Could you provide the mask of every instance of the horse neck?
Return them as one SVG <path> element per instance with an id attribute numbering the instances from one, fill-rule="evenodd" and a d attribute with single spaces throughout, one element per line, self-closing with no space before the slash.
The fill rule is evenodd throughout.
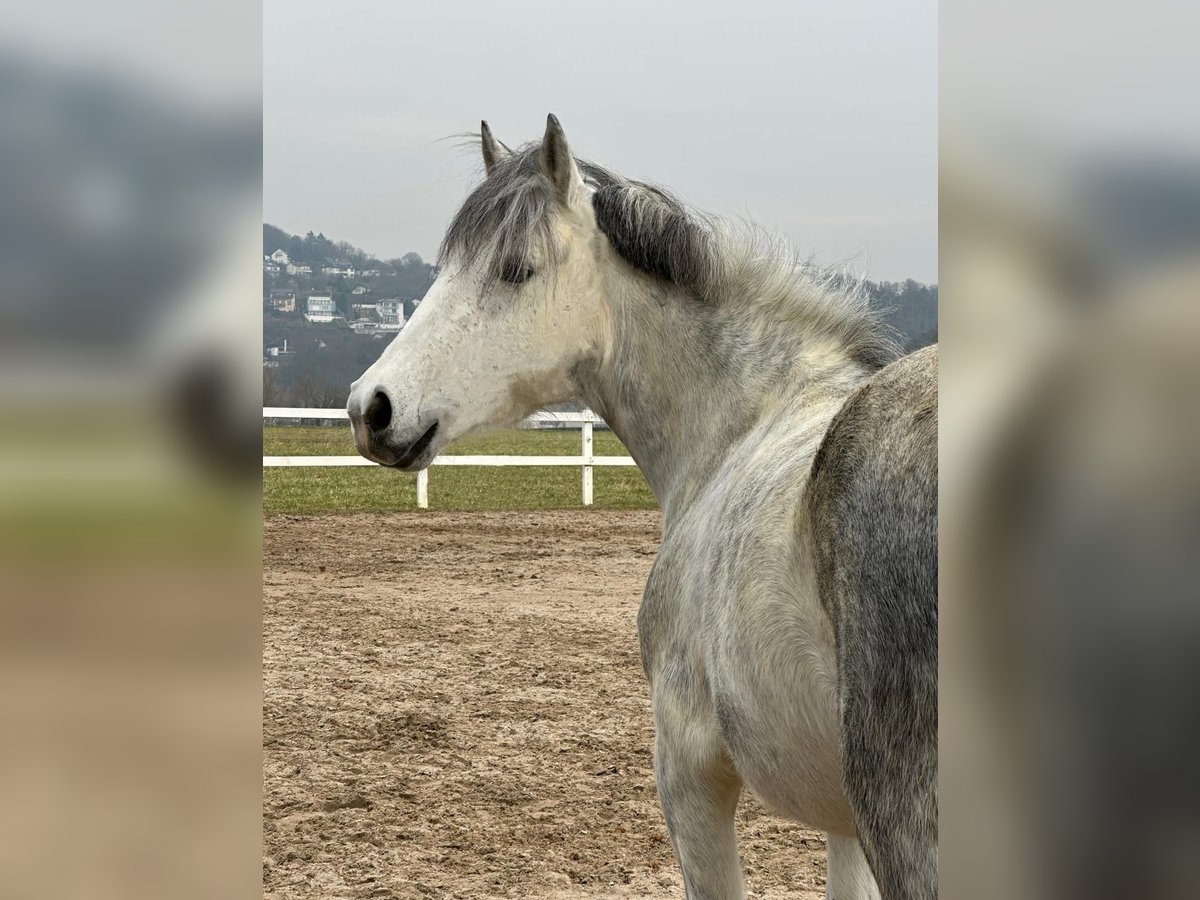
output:
<path id="1" fill-rule="evenodd" d="M 583 396 L 617 434 L 641 468 L 666 517 L 684 510 L 719 469 L 733 448 L 767 415 L 784 407 L 813 415 L 832 416 L 831 397 L 843 397 L 867 375 L 862 366 L 825 344 L 810 340 L 794 320 L 772 319 L 770 312 L 747 305 L 731 310 L 706 305 L 677 288 L 638 274 L 624 277 L 608 291 L 610 343 L 593 369 L 580 374 Z"/>

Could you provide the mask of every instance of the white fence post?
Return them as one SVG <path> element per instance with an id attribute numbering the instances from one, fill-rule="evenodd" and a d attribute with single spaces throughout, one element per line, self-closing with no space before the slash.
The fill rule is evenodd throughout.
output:
<path id="1" fill-rule="evenodd" d="M 428 489 L 429 473 L 428 467 L 418 472 L 416 481 L 417 499 L 417 504 L 420 509 L 429 509 Z"/>
<path id="2" fill-rule="evenodd" d="M 589 506 L 593 504 L 593 426 L 592 415 L 589 409 L 581 428 L 583 465 L 582 470 L 582 501 L 584 506 Z"/>

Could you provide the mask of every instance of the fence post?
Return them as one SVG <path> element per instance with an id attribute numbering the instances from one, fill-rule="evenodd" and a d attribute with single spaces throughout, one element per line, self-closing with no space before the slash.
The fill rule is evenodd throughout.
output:
<path id="1" fill-rule="evenodd" d="M 417 491 L 417 504 L 420 509 L 429 509 L 428 489 L 429 470 L 426 468 L 419 471 L 417 475 L 416 487 Z"/>
<path id="2" fill-rule="evenodd" d="M 585 414 L 586 418 L 582 425 L 582 455 L 584 459 L 582 473 L 582 501 L 584 506 L 589 506 L 593 504 L 593 468 L 592 464 L 593 452 L 593 415 L 589 409 Z"/>

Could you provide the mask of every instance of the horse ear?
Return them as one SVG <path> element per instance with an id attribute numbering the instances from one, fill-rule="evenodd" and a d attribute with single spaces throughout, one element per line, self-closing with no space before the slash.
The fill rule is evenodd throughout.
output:
<path id="1" fill-rule="evenodd" d="M 511 152 L 507 146 L 495 139 L 487 122 L 484 119 L 481 123 L 481 145 L 485 171 L 488 176 L 492 174 L 498 162 L 510 156 Z"/>
<path id="2" fill-rule="evenodd" d="M 565 205 L 569 205 L 581 180 L 580 174 L 572 156 L 560 123 L 554 114 L 549 114 L 547 120 L 547 126 L 540 150 L 540 162 L 541 170 L 553 183 L 559 200 Z"/>

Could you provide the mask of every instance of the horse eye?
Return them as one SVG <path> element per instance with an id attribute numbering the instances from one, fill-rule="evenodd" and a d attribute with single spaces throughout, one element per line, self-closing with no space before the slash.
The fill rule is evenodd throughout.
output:
<path id="1" fill-rule="evenodd" d="M 521 284 L 529 280 L 534 274 L 533 269 L 527 265 L 519 262 L 509 262 L 504 264 L 501 270 L 500 277 L 506 282 L 512 284 Z"/>

